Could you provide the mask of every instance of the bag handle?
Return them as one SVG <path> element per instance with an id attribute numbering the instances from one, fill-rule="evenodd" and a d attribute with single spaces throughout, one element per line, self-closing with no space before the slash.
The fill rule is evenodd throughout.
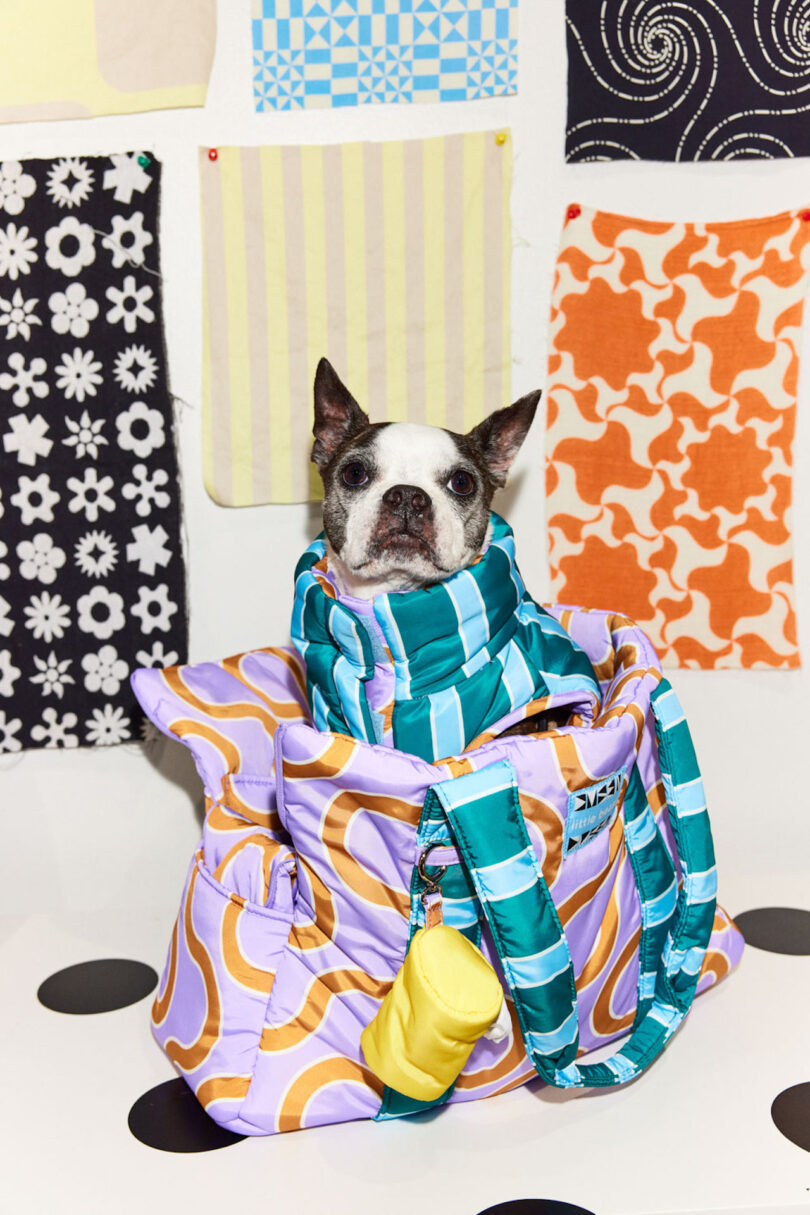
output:
<path id="1" fill-rule="evenodd" d="M 638 1011 L 631 1034 L 614 1056 L 598 1064 L 575 1064 L 579 1039 L 574 972 L 567 941 L 523 820 L 514 770 L 507 760 L 432 786 L 429 795 L 439 800 L 484 912 L 515 1004 L 528 1057 L 543 1080 L 559 1088 L 604 1087 L 625 1083 L 643 1072 L 662 1051 L 690 1008 L 714 921 L 716 882 L 713 846 L 699 769 L 683 711 L 668 681 L 663 679 L 650 698 L 659 746 L 659 759 L 682 878 L 680 888 L 635 767 L 625 797 L 625 838 L 639 889 L 642 912 Z"/>

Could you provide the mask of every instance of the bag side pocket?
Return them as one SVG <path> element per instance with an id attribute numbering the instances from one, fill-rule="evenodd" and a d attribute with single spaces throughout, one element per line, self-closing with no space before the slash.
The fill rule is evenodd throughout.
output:
<path id="1" fill-rule="evenodd" d="M 281 955 L 286 948 L 292 919 L 294 856 L 290 849 L 273 841 L 277 848 L 269 862 L 264 851 L 248 887 L 266 889 L 266 904 L 261 904 L 224 885 L 209 870 L 200 849 L 190 869 L 159 993 L 153 1007 L 153 1028 L 158 1041 L 189 1084 L 210 1116 L 219 1123 L 244 1134 L 259 1133 L 256 1127 L 243 1124 L 239 1114 L 250 1087 L 268 1001 Z M 229 866 L 220 865 L 217 871 L 226 877 Z M 242 872 L 239 884 L 245 889 L 246 874 Z"/>

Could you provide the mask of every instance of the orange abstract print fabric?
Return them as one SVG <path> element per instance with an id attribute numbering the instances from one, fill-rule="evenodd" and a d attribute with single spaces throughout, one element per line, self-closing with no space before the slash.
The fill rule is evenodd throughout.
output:
<path id="1" fill-rule="evenodd" d="M 810 266 L 810 209 L 739 222 L 695 224 L 642 221 L 574 205 L 568 209 L 553 287 L 547 414 L 546 485 L 552 596 L 561 601 L 626 613 L 647 631 L 664 665 L 703 668 L 798 667 L 791 536 L 792 460 L 801 323 Z"/>

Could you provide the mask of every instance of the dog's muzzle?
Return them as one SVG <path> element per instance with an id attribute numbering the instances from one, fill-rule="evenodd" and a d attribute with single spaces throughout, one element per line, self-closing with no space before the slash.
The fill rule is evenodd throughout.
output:
<path id="1" fill-rule="evenodd" d="M 432 502 L 430 497 L 424 490 L 419 487 L 408 485 L 396 485 L 389 488 L 382 497 L 382 502 L 387 511 L 402 517 L 406 520 L 432 517 Z"/>
<path id="2" fill-rule="evenodd" d="M 409 546 L 419 549 L 428 548 L 431 552 L 434 540 L 434 526 L 433 505 L 429 494 L 420 487 L 405 484 L 391 486 L 382 496 L 379 519 L 380 531 L 378 542 L 380 548 Z"/>

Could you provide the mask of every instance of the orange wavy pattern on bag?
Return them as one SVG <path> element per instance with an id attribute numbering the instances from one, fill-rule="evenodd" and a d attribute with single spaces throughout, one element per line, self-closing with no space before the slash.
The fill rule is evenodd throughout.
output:
<path id="1" fill-rule="evenodd" d="M 792 458 L 801 321 L 810 265 L 810 210 L 789 212 L 765 219 L 715 224 L 652 223 L 572 205 L 565 224 L 553 288 L 547 412 L 546 487 L 553 599 L 626 613 L 647 631 L 665 666 L 705 668 L 798 667 L 792 562 Z"/>

